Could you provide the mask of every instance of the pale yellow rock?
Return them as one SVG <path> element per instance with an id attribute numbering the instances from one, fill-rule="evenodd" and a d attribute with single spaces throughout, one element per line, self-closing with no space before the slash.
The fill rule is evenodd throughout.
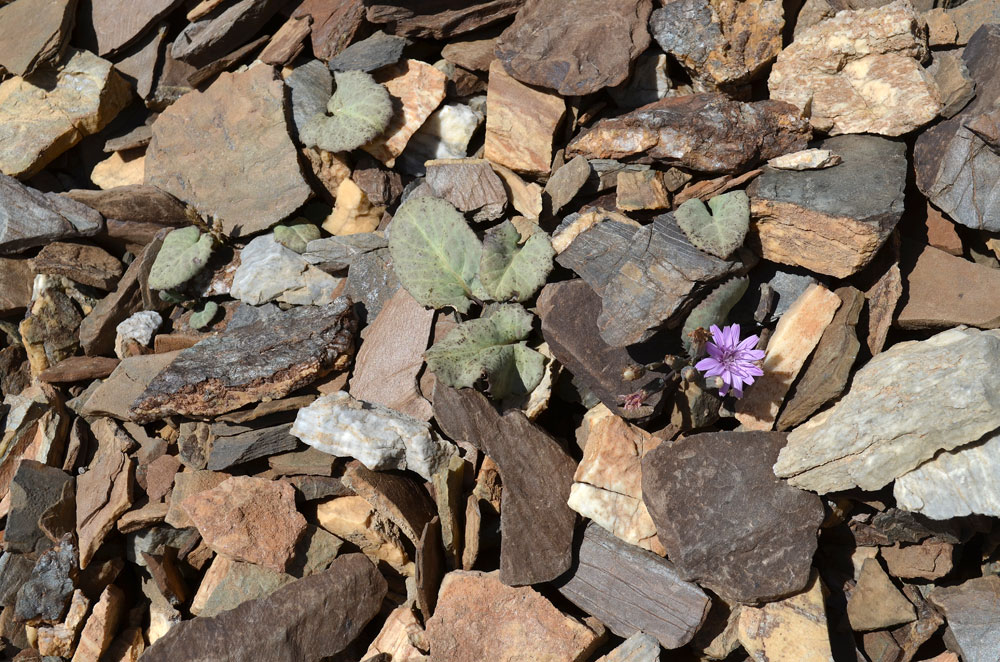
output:
<path id="1" fill-rule="evenodd" d="M 303 148 L 302 152 L 306 157 L 314 174 L 330 195 L 335 198 L 339 187 L 343 181 L 351 176 L 352 172 L 349 164 L 342 154 L 311 147 L 312 148 Z"/>
<path id="2" fill-rule="evenodd" d="M 402 535 L 397 526 L 391 522 L 381 517 L 369 503 L 359 496 L 347 496 L 334 498 L 319 504 L 316 511 L 318 524 L 324 529 L 354 544 L 373 561 L 383 561 L 405 576 L 413 576 L 414 567 L 401 542 Z"/>
<path id="3" fill-rule="evenodd" d="M 125 611 L 125 596 L 122 590 L 112 584 L 105 588 L 86 623 L 80 636 L 80 641 L 72 658 L 72 662 L 98 662 L 103 654 L 108 648 L 117 630 L 119 622 Z"/>
<path id="4" fill-rule="evenodd" d="M 389 167 L 394 166 L 396 157 L 402 153 L 410 139 L 444 99 L 447 80 L 446 75 L 432 65 L 408 58 L 401 63 L 380 69 L 373 77 L 385 86 L 394 101 L 394 107 L 402 107 L 402 112 L 395 113 L 387 130 L 378 138 L 362 148 Z"/>
<path id="5" fill-rule="evenodd" d="M 879 552 L 879 548 L 862 546 L 855 548 L 851 555 L 851 560 L 854 571 L 854 580 L 858 581 L 864 563 L 869 559 L 877 559 Z"/>
<path id="6" fill-rule="evenodd" d="M 784 155 L 770 159 L 767 163 L 771 168 L 790 170 L 801 170 L 822 169 L 834 166 L 842 162 L 841 156 L 831 153 L 832 150 L 812 148 Z"/>
<path id="7" fill-rule="evenodd" d="M 937 7 L 923 13 L 923 17 L 926 21 L 928 28 L 928 38 L 930 46 L 951 46 L 956 44 L 958 39 L 958 28 L 946 9 Z"/>
<path id="8" fill-rule="evenodd" d="M 642 499 L 642 483 L 641 460 L 645 454 L 659 445 L 662 440 L 635 426 L 631 425 L 613 413 L 602 403 L 587 412 L 577 433 L 578 443 L 584 447 L 584 455 L 576 471 L 568 502 L 570 508 L 593 521 L 624 541 L 665 556 L 666 552 L 656 536 L 656 528 Z"/>
<path id="9" fill-rule="evenodd" d="M 142 154 L 125 157 L 122 152 L 114 152 L 110 157 L 96 164 L 91 173 L 91 181 L 101 189 L 106 190 L 117 187 L 143 184 L 145 171 L 145 156 Z"/>
<path id="10" fill-rule="evenodd" d="M 541 215 L 543 187 L 533 182 L 525 182 L 518 174 L 506 167 L 490 162 L 492 168 L 503 182 L 508 198 L 515 209 L 526 217 L 536 219 Z"/>
<path id="11" fill-rule="evenodd" d="M 75 642 L 91 602 L 85 597 L 81 590 L 77 589 L 73 593 L 69 608 L 62 623 L 49 627 L 37 627 L 37 647 L 40 654 L 44 656 L 55 656 L 68 658 L 73 655 Z"/>
<path id="12" fill-rule="evenodd" d="M 38 71 L 28 79 L 14 76 L 0 84 L 0 173 L 21 178 L 30 177 L 58 156 L 76 144 L 84 137 L 100 131 L 128 104 L 131 98 L 130 86 L 113 68 L 111 63 L 87 51 L 70 50 L 64 64 L 57 70 Z"/>
<path id="13" fill-rule="evenodd" d="M 821 285 L 814 284 L 809 286 L 781 317 L 766 349 L 766 355 L 762 365 L 763 375 L 751 386 L 737 406 L 736 417 L 747 430 L 771 430 L 777 415 L 789 389 L 841 304 L 841 298 Z"/>
<path id="14" fill-rule="evenodd" d="M 422 633 L 423 630 L 414 613 L 408 606 L 402 605 L 393 610 L 386 619 L 380 632 L 372 642 L 362 659 L 366 659 L 380 653 L 390 654 L 392 662 L 420 662 L 430 659 L 410 642 L 409 632 Z"/>
<path id="15" fill-rule="evenodd" d="M 337 189 L 335 208 L 322 225 L 323 229 L 332 234 L 339 236 L 371 232 L 377 229 L 385 209 L 381 206 L 372 205 L 364 191 L 350 179 L 343 179 Z"/>
<path id="16" fill-rule="evenodd" d="M 793 42 L 778 55 L 768 82 L 772 100 L 787 101 L 808 115 L 814 128 L 835 135 L 847 133 L 873 133 L 895 137 L 910 132 L 932 121 L 943 105 L 934 79 L 920 64 L 926 57 L 928 50 L 925 26 L 907 0 L 897 0 L 882 7 L 839 12 L 835 17 L 822 21 L 798 34 Z"/>
<path id="17" fill-rule="evenodd" d="M 823 588 L 816 573 L 804 592 L 781 601 L 770 603 L 758 608 L 746 606 L 741 607 L 739 619 L 739 641 L 755 662 L 793 661 L 798 662 L 833 662 L 823 595 Z"/>

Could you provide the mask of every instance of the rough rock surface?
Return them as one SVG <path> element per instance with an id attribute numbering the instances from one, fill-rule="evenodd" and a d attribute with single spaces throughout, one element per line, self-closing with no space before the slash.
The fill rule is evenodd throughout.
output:
<path id="1" fill-rule="evenodd" d="M 56 528 L 46 521 L 46 529 L 59 528 L 57 524 L 64 523 L 68 525 L 65 530 L 51 531 L 59 536 L 74 530 L 75 486 L 72 477 L 55 467 L 51 467 L 30 459 L 23 458 L 10 484 L 10 507 L 4 532 L 4 547 L 8 552 L 31 553 L 44 551 L 52 545 L 42 527 L 43 519 L 55 518 Z"/>
<path id="2" fill-rule="evenodd" d="M 990 293 L 1000 286 L 1000 274 L 993 269 L 928 246 L 920 254 L 913 269 L 906 276 L 907 296 L 904 304 L 898 313 L 896 324 L 903 329 L 929 329 L 951 327 L 963 324 L 988 329 L 1000 327 L 1000 308 Z"/>
<path id="3" fill-rule="evenodd" d="M 25 76 L 40 68 L 56 66 L 64 54 L 75 19 L 77 0 L 20 0 L 0 7 L 0 25 L 4 25 L 4 33 L 0 37 L 0 67 L 17 76 Z"/>
<path id="4" fill-rule="evenodd" d="M 1000 577 L 993 575 L 970 579 L 957 586 L 935 588 L 927 599 L 943 613 L 956 643 L 962 660 L 970 662 L 987 662 L 996 655 L 996 651 L 1000 648 L 1000 633 L 994 625 L 1000 616 Z"/>
<path id="5" fill-rule="evenodd" d="M 122 265 L 119 260 L 100 247 L 85 244 L 64 242 L 54 242 L 46 245 L 32 261 L 32 268 L 37 273 L 65 276 L 76 282 L 98 288 L 106 291 L 113 289 L 123 273 Z"/>
<path id="6" fill-rule="evenodd" d="M 227 412 L 266 398 L 277 399 L 333 370 L 343 368 L 353 350 L 353 338 L 357 322 L 350 302 L 342 297 L 326 307 L 298 307 L 203 340 L 188 349 L 182 350 L 172 362 L 155 377 L 130 407 L 135 420 L 149 421 L 173 413 L 189 416 L 211 416 Z"/>
<path id="7" fill-rule="evenodd" d="M 874 491 L 923 463 L 942 450 L 951 450 L 978 439 L 1000 426 L 1000 415 L 993 404 L 1000 395 L 1000 377 L 991 367 L 1000 357 L 1000 332 L 955 327 L 923 341 L 903 342 L 876 356 L 855 374 L 850 390 L 838 403 L 791 432 L 774 468 L 775 473 L 798 487 L 824 493 L 857 487 Z"/>
<path id="8" fill-rule="evenodd" d="M 301 206 L 312 193 L 303 177 L 298 159 L 298 151 L 290 136 L 286 115 L 287 101 L 282 82 L 272 67 L 259 65 L 240 73 L 222 73 L 206 90 L 186 94 L 162 113 L 153 124 L 153 135 L 146 153 L 146 183 L 155 185 L 194 207 L 202 215 L 216 219 L 225 235 L 243 237 L 270 228 Z M 220 187 L 219 181 L 226 181 L 228 186 Z"/>
<path id="9" fill-rule="evenodd" d="M 631 62 L 649 46 L 650 36 L 646 25 L 652 10 L 652 0 L 570 0 L 566 3 L 553 3 L 542 0 L 528 0 L 518 13 L 513 24 L 501 34 L 496 43 L 496 56 L 510 75 L 523 83 L 555 90 L 563 96 L 581 96 L 597 92 L 605 87 L 619 84 L 628 77 Z"/>
<path id="10" fill-rule="evenodd" d="M 426 161 L 426 183 L 434 196 L 445 199 L 463 213 L 471 213 L 471 219 L 476 222 L 495 220 L 501 217 L 507 205 L 507 195 L 502 181 L 496 174 L 488 161 L 484 159 L 442 159 Z"/>
<path id="11" fill-rule="evenodd" d="M 716 94 L 697 94 L 678 97 L 669 97 L 621 116 L 602 120 L 572 140 L 566 148 L 567 156 L 582 154 L 591 159 L 620 159 L 642 153 L 664 164 L 714 174 L 742 172 L 765 160 L 805 148 L 812 133 L 807 120 L 801 119 L 796 108 L 784 102 L 773 100 L 744 103 Z"/>
<path id="12" fill-rule="evenodd" d="M 759 607 L 745 606 L 741 608 L 739 618 L 739 641 L 754 661 L 761 662 L 768 660 L 795 660 L 799 662 L 834 662 L 828 628 L 822 584 L 815 574 L 805 591 L 784 600 Z"/>
<path id="13" fill-rule="evenodd" d="M 747 602 L 770 600 L 802 591 L 809 581 L 813 554 L 816 550 L 818 528 L 823 519 L 823 506 L 816 496 L 793 487 L 773 475 L 771 466 L 785 440 L 785 434 L 770 432 L 719 432 L 692 435 L 670 445 L 662 444 L 646 455 L 643 461 L 643 498 L 656 525 L 661 543 L 683 577 L 699 581 L 726 599 Z"/>
<path id="14" fill-rule="evenodd" d="M 787 101 L 800 109 L 811 108 L 810 120 L 816 129 L 835 135 L 845 133 L 869 133 L 896 136 L 915 130 L 935 119 L 942 106 L 939 91 L 932 77 L 920 64 L 928 52 L 925 26 L 907 0 L 897 0 L 883 7 L 843 12 L 804 31 L 780 53 L 769 77 L 768 86 L 773 100 Z"/>
<path id="15" fill-rule="evenodd" d="M 279 11 L 283 5 L 282 0 L 239 0 L 234 3 L 229 3 L 218 11 L 190 23 L 184 28 L 171 45 L 171 57 L 195 67 L 201 68 L 237 49 L 250 37 L 263 27 L 267 21 Z"/>
<path id="16" fill-rule="evenodd" d="M 240 252 L 240 263 L 233 276 L 230 295 L 234 298 L 254 306 L 273 301 L 297 305 L 310 305 L 319 306 L 332 303 L 343 286 L 343 279 L 336 278 L 310 264 L 299 254 L 276 242 L 271 234 L 254 238 Z"/>
<path id="17" fill-rule="evenodd" d="M 806 268 L 812 271 L 841 278 L 848 277 L 866 266 L 885 242 L 902 215 L 908 166 L 905 143 L 893 141 L 875 136 L 839 136 L 822 141 L 818 145 L 841 156 L 842 164 L 822 170 L 791 171 L 768 168 L 749 186 L 752 219 L 749 243 L 767 260 Z"/>
<path id="18" fill-rule="evenodd" d="M 388 127 L 382 135 L 362 148 L 389 167 L 395 165 L 395 160 L 404 150 L 410 139 L 445 98 L 446 76 L 435 67 L 417 60 L 408 59 L 398 64 L 383 68 L 374 76 L 377 82 L 384 84 L 394 102 L 395 111 Z"/>
<path id="19" fill-rule="evenodd" d="M 79 563 L 81 568 L 86 568 L 106 537 L 113 529 L 117 521 L 131 506 L 133 502 L 135 460 L 127 455 L 135 443 L 118 425 L 109 419 L 97 419 L 90 428 L 100 444 L 87 472 L 77 477 L 76 526 L 79 543 Z"/>
<path id="20" fill-rule="evenodd" d="M 145 33 L 153 24 L 181 4 L 181 0 L 91 0 L 92 13 L 91 17 L 98 47 L 98 54 L 103 56 L 128 46 Z"/>
<path id="21" fill-rule="evenodd" d="M 847 613 L 852 629 L 857 632 L 885 629 L 916 620 L 915 608 L 895 586 L 876 558 L 868 558 L 863 563 L 857 583 L 848 601 Z"/>

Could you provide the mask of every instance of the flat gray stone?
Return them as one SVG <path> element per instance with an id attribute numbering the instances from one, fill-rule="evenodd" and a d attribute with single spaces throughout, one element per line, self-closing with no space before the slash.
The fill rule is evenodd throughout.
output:
<path id="1" fill-rule="evenodd" d="M 1000 630 L 995 626 L 1000 619 L 1000 576 L 990 575 L 968 580 L 957 586 L 935 588 L 928 596 L 928 600 L 944 614 L 950 631 L 953 635 L 963 662 L 992 662 L 1000 649 Z"/>
<path id="2" fill-rule="evenodd" d="M 343 279 L 336 278 L 310 264 L 299 254 L 276 242 L 271 234 L 253 238 L 240 253 L 240 264 L 234 273 L 230 296 L 251 305 L 259 305 L 273 301 L 296 305 L 324 305 L 332 303 L 343 287 Z"/>
<path id="3" fill-rule="evenodd" d="M 4 532 L 4 547 L 11 552 L 33 553 L 44 551 L 52 546 L 41 525 L 49 517 L 54 524 L 64 524 L 56 534 L 60 535 L 73 531 L 75 510 L 73 478 L 60 469 L 42 464 L 33 460 L 23 459 L 11 482 L 10 491 L 11 503 Z"/>
<path id="4" fill-rule="evenodd" d="M 212 426 L 212 431 L 215 436 L 207 461 L 207 469 L 217 471 L 265 457 L 295 450 L 299 441 L 289 434 L 291 424 L 255 429 L 244 426 L 233 426 L 221 423 L 217 423 Z"/>
<path id="5" fill-rule="evenodd" d="M 77 551 L 70 535 L 66 535 L 59 545 L 41 554 L 32 571 L 29 579 L 18 591 L 14 611 L 15 619 L 29 625 L 54 624 L 61 621 L 75 587 L 75 580 L 78 572 L 77 561 Z"/>
<path id="6" fill-rule="evenodd" d="M 352 44 L 329 60 L 329 70 L 336 72 L 342 72 L 356 70 L 371 72 L 399 61 L 408 40 L 403 37 L 388 34 L 379 30 L 365 39 Z"/>
<path id="7" fill-rule="evenodd" d="M 350 235 L 326 237 L 310 241 L 307 245 L 306 251 L 302 255 L 308 262 L 330 273 L 348 269 L 353 262 L 356 256 L 376 250 L 388 247 L 388 240 L 379 233 L 359 233 Z"/>
<path id="8" fill-rule="evenodd" d="M 205 66 L 235 50 L 254 36 L 285 4 L 284 0 L 240 0 L 220 11 L 190 23 L 177 37 L 171 46 L 171 56 L 197 68 Z"/>
<path id="9" fill-rule="evenodd" d="M 59 240 L 96 235 L 103 227 L 103 219 L 99 213 L 85 205 L 60 195 L 40 192 L 25 185 L 12 177 L 0 173 L 0 254 L 18 253 Z"/>
<path id="10" fill-rule="evenodd" d="M 327 111 L 327 104 L 333 92 L 333 78 L 329 69 L 319 60 L 311 60 L 294 68 L 291 74 L 285 78 L 285 84 L 291 89 L 290 93 L 294 123 L 299 132 L 306 122 L 313 116 Z"/>
<path id="11" fill-rule="evenodd" d="M 838 403 L 789 433 L 787 446 L 782 450 L 773 469 L 777 475 L 789 479 L 790 484 L 822 494 L 857 487 L 866 490 L 877 490 L 945 450 L 952 450 L 976 440 L 1000 427 L 1000 413 L 995 404 L 1000 398 L 1000 376 L 995 367 L 1000 358 L 1000 331 L 983 331 L 967 328 L 953 328 L 922 341 L 902 342 L 877 355 L 855 374 L 850 389 Z"/>

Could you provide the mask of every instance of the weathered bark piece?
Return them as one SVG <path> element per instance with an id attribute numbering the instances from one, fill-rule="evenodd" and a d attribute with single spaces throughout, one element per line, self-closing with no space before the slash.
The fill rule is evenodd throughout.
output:
<path id="1" fill-rule="evenodd" d="M 857 584 L 847 603 L 847 613 L 852 629 L 856 632 L 884 629 L 916 620 L 916 613 L 914 607 L 894 585 L 875 557 L 864 560 Z"/>
<path id="2" fill-rule="evenodd" d="M 356 399 L 380 404 L 419 420 L 428 421 L 432 415 L 431 405 L 418 390 L 417 377 L 424 365 L 423 353 L 427 348 L 434 317 L 434 310 L 426 310 L 404 289 L 400 289 L 393 295 L 366 329 L 364 341 L 357 354 L 350 384 L 350 392 Z"/>
<path id="3" fill-rule="evenodd" d="M 955 257 L 935 248 L 928 246 L 921 252 L 913 269 L 906 277 L 906 300 L 898 314 L 896 322 L 899 327 L 906 329 L 931 329 L 967 325 L 987 329 L 1000 326 L 1000 309 L 990 293 L 1000 286 L 1000 274 L 988 267 L 979 265 L 960 257 Z"/>
<path id="4" fill-rule="evenodd" d="M 511 16 L 525 4 L 525 0 L 398 0 L 388 1 L 370 0 L 365 2 L 368 22 L 387 25 L 387 32 L 409 37 L 424 37 L 436 39 L 445 39 L 492 25 Z"/>
<path id="5" fill-rule="evenodd" d="M 74 24 L 77 0 L 18 0 L 0 8 L 0 24 L 4 28 L 0 38 L 0 68 L 16 76 L 26 76 L 41 68 L 56 66 L 65 53 Z"/>
<path id="6" fill-rule="evenodd" d="M 236 49 L 253 36 L 281 9 L 284 0 L 240 0 L 220 11 L 191 23 L 179 34 L 171 46 L 171 53 L 173 57 L 195 67 L 203 67 Z"/>
<path id="7" fill-rule="evenodd" d="M 781 601 L 758 607 L 743 606 L 739 618 L 739 642 L 754 660 L 796 660 L 802 662 L 834 662 L 824 601 L 823 587 L 817 573 L 815 574 L 805 591 Z"/>
<path id="8" fill-rule="evenodd" d="M 567 3 L 557 4 L 540 0 L 528 0 L 518 12 L 513 24 L 504 31 L 496 41 L 496 55 L 508 73 L 522 83 L 552 89 L 564 96 L 583 96 L 623 82 L 628 77 L 631 63 L 651 43 L 646 24 L 652 10 L 652 0 L 571 0 Z"/>
<path id="9" fill-rule="evenodd" d="M 895 318 L 895 311 L 903 292 L 903 285 L 900 268 L 897 262 L 893 262 L 880 278 L 864 293 L 868 302 L 869 320 L 867 342 L 870 352 L 875 355 L 882 351 L 890 328 Z"/>
<path id="10" fill-rule="evenodd" d="M 460 211 L 472 214 L 471 219 L 478 222 L 495 220 L 501 217 L 507 205 L 507 195 L 502 181 L 492 168 L 489 161 L 482 159 L 439 159 L 426 161 L 426 183 L 434 196 L 447 200 Z"/>
<path id="11" fill-rule="evenodd" d="M 842 302 L 837 295 L 818 284 L 812 284 L 781 317 L 767 345 L 767 353 L 761 367 L 764 373 L 736 406 L 736 417 L 746 430 L 769 430 L 773 428 L 786 395 L 803 367 L 832 321 Z"/>
<path id="12" fill-rule="evenodd" d="M 842 163 L 832 168 L 818 170 L 792 171 L 767 168 L 749 187 L 752 217 L 750 243 L 766 260 L 803 267 L 815 272 L 842 278 L 850 276 L 868 264 L 887 239 L 902 215 L 908 166 L 905 143 L 874 136 L 841 136 L 821 141 L 819 147 L 831 150 L 842 157 Z"/>
<path id="13" fill-rule="evenodd" d="M 782 3 L 775 0 L 760 0 L 733 3 L 705 0 L 683 0 L 669 3 L 654 11 L 650 19 L 650 31 L 663 50 L 676 58 L 692 78 L 701 82 L 711 89 L 745 83 L 773 60 L 781 50 L 784 15 Z"/>
<path id="14" fill-rule="evenodd" d="M 361 554 L 349 554 L 335 560 L 329 569 L 284 586 L 265 598 L 245 602 L 234 609 L 212 617 L 200 617 L 178 623 L 146 650 L 143 656 L 144 662 L 174 662 L 178 660 L 204 660 L 237 661 L 264 659 L 280 662 L 312 661 L 336 654 L 345 648 L 377 613 L 387 589 L 385 580 L 370 561 Z"/>
<path id="15" fill-rule="evenodd" d="M 957 586 L 935 588 L 928 596 L 928 600 L 943 613 L 956 643 L 962 660 L 973 662 L 986 662 L 996 655 L 996 651 L 1000 649 L 1000 633 L 994 625 L 1000 616 L 1000 577 L 992 575 L 970 579 Z"/>
<path id="16" fill-rule="evenodd" d="M 504 488 L 502 493 L 500 578 L 503 583 L 512 586 L 550 581 L 569 569 L 572 558 L 572 538 L 577 514 L 566 505 L 572 483 L 575 463 L 553 438 L 526 418 L 520 410 L 511 410 L 501 416 L 486 397 L 471 389 L 453 390 L 438 381 L 433 398 L 435 419 L 449 437 L 467 441 L 494 460 L 500 469 Z"/>
<path id="17" fill-rule="evenodd" d="M 116 522 L 132 505 L 134 482 L 134 460 L 125 454 L 135 446 L 135 442 L 115 422 L 103 417 L 92 424 L 91 429 L 99 444 L 97 452 L 90 464 L 89 470 L 77 478 L 76 520 L 77 534 L 80 545 L 80 567 L 85 569 L 106 536 L 114 527 Z"/>
<path id="18" fill-rule="evenodd" d="M 409 140 L 445 98 L 447 77 L 441 71 L 429 64 L 413 59 L 407 59 L 400 63 L 380 70 L 374 76 L 376 81 L 383 84 L 388 91 L 396 109 L 386 131 L 373 141 L 362 148 L 390 168 L 394 165 L 396 157 L 402 154 Z"/>
<path id="19" fill-rule="evenodd" d="M 35 174 L 50 162 L 84 138 L 103 129 L 131 101 L 131 92 L 128 84 L 113 68 L 111 63 L 86 51 L 70 49 L 67 61 L 57 70 L 48 69 L 37 72 L 28 79 L 13 77 L 0 84 L 0 173 L 24 179 Z"/>
<path id="20" fill-rule="evenodd" d="M 808 362 L 802 370 L 793 394 L 788 400 L 778 419 L 776 430 L 789 430 L 805 420 L 828 402 L 840 396 L 843 392 L 860 348 L 856 327 L 865 301 L 863 293 L 848 285 L 833 292 L 843 301 L 820 339 Z"/>
<path id="21" fill-rule="evenodd" d="M 576 662 L 587 658 L 599 641 L 597 633 L 588 626 L 561 612 L 543 596 L 530 587 L 510 587 L 498 580 L 496 573 L 456 571 L 444 576 L 434 616 L 427 621 L 427 635 L 432 659 L 438 662 L 470 662 L 489 659 L 499 662 L 514 662 L 518 660 L 550 660 L 554 662 Z"/>
<path id="22" fill-rule="evenodd" d="M 941 450 L 951 450 L 971 442 L 1000 427 L 1000 414 L 992 403 L 1000 396 L 1000 376 L 992 367 L 1000 357 L 1000 332 L 955 327 L 922 341 L 903 342 L 876 356 L 855 373 L 851 388 L 838 403 L 791 432 L 774 468 L 776 475 L 788 478 L 792 485 L 823 493 L 860 487 L 865 490 L 876 490 L 935 456 Z M 975 383 L 977 388 L 951 388 L 955 383 Z"/>
<path id="23" fill-rule="evenodd" d="M 656 528 L 642 499 L 642 458 L 663 440 L 627 423 L 602 404 L 588 411 L 577 431 L 577 443 L 584 448 L 584 455 L 576 471 L 568 503 L 569 507 L 626 542 L 654 552 L 662 556 L 666 553 L 656 536 Z"/>
<path id="24" fill-rule="evenodd" d="M 521 83 L 506 73 L 501 63 L 497 59 L 490 64 L 487 102 L 489 110 L 487 114 L 484 157 L 490 161 L 518 172 L 533 175 L 547 174 L 551 168 L 553 135 L 563 118 L 565 107 L 563 99 L 557 95 L 532 88 Z"/>
<path id="25" fill-rule="evenodd" d="M 50 467 L 30 459 L 23 458 L 10 484 L 10 506 L 4 531 L 4 545 L 6 552 L 33 553 L 41 552 L 52 546 L 53 541 L 49 540 L 41 526 L 43 518 L 51 511 L 48 517 L 55 517 L 65 513 L 69 514 L 68 528 L 58 531 L 57 539 L 73 530 L 73 521 L 75 485 L 71 476 L 55 467 Z"/>
<path id="26" fill-rule="evenodd" d="M 920 64 L 928 53 L 926 27 L 909 2 L 898 0 L 882 7 L 843 12 L 800 33 L 792 43 L 779 54 L 767 82 L 772 99 L 789 102 L 799 109 L 811 108 L 810 120 L 815 128 L 833 135 L 848 133 L 872 133 L 891 136 L 898 136 L 915 130 L 935 119 L 942 105 L 938 88 L 930 74 Z"/>
<path id="27" fill-rule="evenodd" d="M 592 522 L 586 528 L 578 549 L 576 565 L 568 579 L 557 586 L 560 593 L 588 613 L 598 618 L 614 633 L 627 638 L 640 631 L 655 636 L 664 648 L 673 649 L 688 643 L 703 623 L 710 606 L 710 599 L 695 585 L 683 580 L 671 563 L 650 553 L 626 544 Z"/>
<path id="28" fill-rule="evenodd" d="M 173 413 L 193 417 L 218 415 L 267 398 L 281 398 L 333 370 L 343 369 L 350 359 L 357 322 L 350 302 L 343 297 L 324 307 L 298 307 L 215 336 L 211 336 L 178 354 L 176 359 L 155 378 L 131 406 L 130 411 L 137 422 L 147 422 Z"/>
<path id="29" fill-rule="evenodd" d="M 131 44 L 140 37 L 156 22 L 166 16 L 181 4 L 181 0 L 90 0 L 91 19 L 97 42 L 99 55 L 104 56 Z"/>
<path id="30" fill-rule="evenodd" d="M 291 424 L 287 424 L 262 428 L 248 428 L 244 426 L 233 426 L 217 423 L 212 426 L 212 430 L 215 434 L 207 462 L 207 468 L 214 471 L 222 470 L 260 458 L 294 450 L 298 447 L 298 440 L 289 433 Z"/>
<path id="31" fill-rule="evenodd" d="M 0 258 L 0 315 L 5 316 L 16 313 L 23 313 L 31 303 L 32 285 L 34 278 L 31 260 L 27 259 Z"/>
<path id="32" fill-rule="evenodd" d="M 602 310 L 597 322 L 602 339 L 611 346 L 622 347 L 648 340 L 657 328 L 677 322 L 705 287 L 738 272 L 743 266 L 739 260 L 722 260 L 696 249 L 678 227 L 671 212 L 655 217 L 652 223 L 635 230 L 621 223 L 609 222 L 600 223 L 580 235 L 555 259 L 560 265 L 576 270 L 603 299 Z"/>
<path id="33" fill-rule="evenodd" d="M 121 262 L 101 248 L 97 246 L 64 242 L 54 242 L 46 245 L 32 261 L 32 266 L 35 273 L 64 276 L 76 282 L 95 287 L 104 290 L 110 290 L 121 277 L 123 272 Z"/>
<path id="34" fill-rule="evenodd" d="M 327 61 L 348 46 L 360 32 L 365 20 L 365 8 L 363 0 L 305 0 L 291 13 L 294 18 L 309 16 L 312 20 L 311 31 L 311 39 L 314 55 L 322 60 Z"/>
<path id="35" fill-rule="evenodd" d="M 344 484 L 358 496 L 362 497 L 385 517 L 397 525 L 402 533 L 415 545 L 419 543 L 425 526 L 435 517 L 435 506 L 428 494 L 418 482 L 408 476 L 372 471 L 359 462 L 353 461 L 346 468 L 342 479 Z"/>
<path id="36" fill-rule="evenodd" d="M 21 183 L 12 177 L 0 173 L 0 253 L 6 254 L 22 252 L 37 246 L 43 246 L 53 241 L 93 235 L 101 231 L 103 224 L 101 215 L 84 205 L 55 194 L 44 194 Z"/>
<path id="37" fill-rule="evenodd" d="M 582 154 L 591 159 L 619 159 L 640 154 L 650 157 L 664 164 L 713 174 L 736 173 L 744 171 L 765 160 L 805 148 L 812 134 L 808 121 L 800 118 L 798 109 L 784 102 L 771 100 L 746 103 L 732 100 L 720 94 L 696 94 L 678 97 L 668 97 L 624 115 L 602 120 L 572 140 L 566 148 L 567 156 Z"/>
<path id="38" fill-rule="evenodd" d="M 243 237 L 269 228 L 296 210 L 312 193 L 302 175 L 297 150 L 290 136 L 286 117 L 287 101 L 282 82 L 272 67 L 259 65 L 241 73 L 222 73 L 206 91 L 187 94 L 161 113 L 153 125 L 153 135 L 146 154 L 146 183 L 154 185 L 195 207 L 201 215 L 218 218 L 222 232 L 232 237 Z M 220 181 L 228 182 L 226 187 L 217 186 Z"/>
<path id="39" fill-rule="evenodd" d="M 646 455 L 642 463 L 643 497 L 667 554 L 683 578 L 694 579 L 731 601 L 752 602 L 772 600 L 801 591 L 809 581 L 812 560 L 817 544 L 817 533 L 823 518 L 823 505 L 817 496 L 795 488 L 774 476 L 771 467 L 785 441 L 785 434 L 769 432 L 721 432 L 692 435 L 670 445 L 662 444 Z"/>

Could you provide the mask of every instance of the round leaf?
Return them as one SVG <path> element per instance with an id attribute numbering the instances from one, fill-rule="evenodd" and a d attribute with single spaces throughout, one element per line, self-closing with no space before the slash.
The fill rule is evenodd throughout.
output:
<path id="1" fill-rule="evenodd" d="M 316 146 L 324 150 L 335 152 L 352 150 L 372 141 L 388 128 L 393 112 L 392 100 L 386 88 L 374 80 L 371 75 L 360 71 L 350 71 L 335 74 L 337 89 L 326 106 L 332 115 L 317 114 L 308 120 L 300 133 L 300 137 L 306 146 Z"/>
<path id="2" fill-rule="evenodd" d="M 544 232 L 538 231 L 531 235 L 522 248 L 518 247 L 519 233 L 510 221 L 506 221 L 487 232 L 483 245 L 483 253 L 480 266 L 480 280 L 492 299 L 498 301 L 525 301 L 541 288 L 552 269 L 552 263 L 555 253 L 548 237 Z"/>
<path id="3" fill-rule="evenodd" d="M 749 226 L 749 200 L 745 191 L 737 190 L 713 198 L 708 202 L 708 209 L 700 199 L 693 198 L 682 203 L 674 213 L 678 225 L 694 246 L 719 258 L 726 259 L 744 242 Z"/>
<path id="4" fill-rule="evenodd" d="M 148 280 L 149 288 L 163 290 L 177 288 L 195 276 L 207 263 L 213 249 L 213 240 L 211 235 L 201 233 L 197 227 L 191 226 L 171 231 L 165 238 L 151 268 Z"/>

